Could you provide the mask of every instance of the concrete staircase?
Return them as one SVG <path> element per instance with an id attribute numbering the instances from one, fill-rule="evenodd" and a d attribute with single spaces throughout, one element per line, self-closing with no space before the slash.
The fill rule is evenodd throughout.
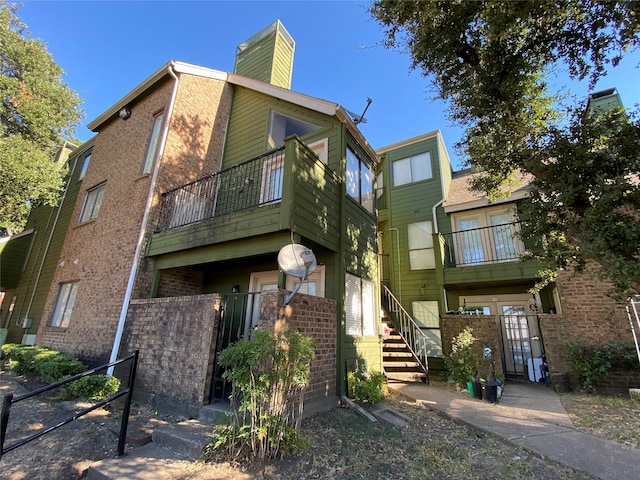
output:
<path id="1" fill-rule="evenodd" d="M 151 443 L 133 449 L 125 453 L 122 457 L 105 459 L 92 464 L 87 470 L 85 479 L 90 480 L 169 480 L 175 478 L 183 472 L 195 461 L 201 458 L 203 448 L 209 440 L 214 424 L 222 419 L 225 412 L 224 408 L 212 405 L 201 407 L 199 419 L 189 420 L 174 424 L 161 425 L 153 430 Z"/>
<path id="2" fill-rule="evenodd" d="M 419 363 L 415 358 L 401 336 L 393 326 L 389 325 L 391 329 L 391 333 L 383 342 L 383 366 L 388 382 L 399 382 L 403 383 L 408 382 L 426 382 L 427 376 L 421 368 Z"/>

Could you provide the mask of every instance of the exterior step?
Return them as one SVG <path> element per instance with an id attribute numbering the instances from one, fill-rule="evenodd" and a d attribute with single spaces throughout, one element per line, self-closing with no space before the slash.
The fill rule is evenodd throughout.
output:
<path id="1" fill-rule="evenodd" d="M 111 458 L 102 460 L 91 465 L 87 471 L 86 480 L 160 480 L 171 479 L 201 457 L 203 448 L 209 440 L 213 428 L 211 424 L 203 423 L 196 420 L 189 420 L 181 423 L 163 425 L 154 429 L 152 436 L 152 443 L 132 450 L 119 458 Z"/>
<path id="2" fill-rule="evenodd" d="M 406 383 L 419 382 L 426 383 L 426 376 L 424 372 L 406 372 L 398 371 L 396 372 L 385 372 L 387 379 L 388 383 Z"/>

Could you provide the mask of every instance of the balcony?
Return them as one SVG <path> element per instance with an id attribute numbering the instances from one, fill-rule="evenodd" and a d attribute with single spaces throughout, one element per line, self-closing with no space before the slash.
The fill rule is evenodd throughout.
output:
<path id="1" fill-rule="evenodd" d="M 526 248 L 518 235 L 520 223 L 515 222 L 498 225 L 443 234 L 443 258 L 445 268 L 493 264 L 498 263 L 519 261 Z"/>
<path id="2" fill-rule="evenodd" d="M 161 200 L 159 221 L 147 249 L 148 257 L 224 244 L 227 249 L 226 258 L 233 258 L 237 255 L 266 253 L 282 243 L 284 236 L 288 239 L 292 230 L 334 251 L 339 248 L 340 207 L 342 183 L 339 177 L 326 165 L 297 137 L 293 136 L 285 140 L 285 145 L 164 193 Z M 216 255 L 208 251 L 204 253 L 209 261 L 215 261 Z M 263 240 L 258 243 L 251 240 L 259 237 Z"/>
<path id="3" fill-rule="evenodd" d="M 282 200 L 285 146 L 283 146 L 264 154 L 208 176 L 166 192 L 162 195 L 160 219 L 156 233 L 169 230 L 263 206 L 277 203 Z"/>

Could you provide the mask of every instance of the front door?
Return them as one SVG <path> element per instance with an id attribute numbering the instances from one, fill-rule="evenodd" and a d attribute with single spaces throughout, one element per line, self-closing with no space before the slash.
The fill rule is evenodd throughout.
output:
<path id="1" fill-rule="evenodd" d="M 478 312 L 486 314 L 495 315 L 500 333 L 503 364 L 503 371 L 507 376 L 524 378 L 534 382 L 539 381 L 543 374 L 542 366 L 544 351 L 535 304 L 535 299 L 529 294 L 503 294 L 494 296 L 468 296 L 464 298 L 466 305 L 477 307 Z"/>
<path id="2" fill-rule="evenodd" d="M 517 377 L 523 377 L 531 381 L 539 381 L 543 376 L 542 366 L 543 360 L 543 351 L 537 315 L 528 312 L 528 305 L 516 304 L 507 303 L 498 304 L 500 323 L 505 374 Z"/>

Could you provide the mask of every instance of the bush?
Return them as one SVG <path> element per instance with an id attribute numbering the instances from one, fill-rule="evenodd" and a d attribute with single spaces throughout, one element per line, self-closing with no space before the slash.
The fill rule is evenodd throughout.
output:
<path id="1" fill-rule="evenodd" d="M 640 369 L 634 342 L 610 342 L 597 345 L 581 344 L 577 342 L 568 342 L 563 346 L 570 362 L 570 372 L 580 384 L 581 388 L 591 392 L 595 392 L 595 387 L 599 379 L 613 367 L 631 370 Z"/>
<path id="2" fill-rule="evenodd" d="M 37 376 L 49 382 L 54 383 L 80 373 L 89 369 L 89 367 L 76 358 L 68 354 L 43 347 L 17 344 L 4 344 L 2 348 L 3 355 L 9 360 L 8 367 L 15 374 Z M 80 379 L 65 386 L 65 391 L 74 397 L 89 400 L 101 400 L 106 398 L 119 390 L 121 381 L 114 377 L 108 377 L 104 375 L 91 375 Z"/>
<path id="3" fill-rule="evenodd" d="M 357 402 L 368 402 L 374 404 L 380 403 L 385 398 L 387 391 L 386 379 L 383 373 L 379 372 L 374 372 L 368 373 L 362 370 L 358 370 L 354 372 L 348 372 L 348 391 L 349 397 Z"/>
<path id="4" fill-rule="evenodd" d="M 310 363 L 314 356 L 314 339 L 298 332 L 278 334 L 258 330 L 254 332 L 248 340 L 242 340 L 222 350 L 219 363 L 227 368 L 222 376 L 233 384 L 230 400 L 231 412 L 227 418 L 227 423 L 214 426 L 214 436 L 205 449 L 204 456 L 210 458 L 216 449 L 225 449 L 231 458 L 244 454 L 262 459 L 273 458 L 287 450 L 294 451 L 306 445 L 306 440 L 299 435 L 302 407 L 302 390 L 308 383 L 310 372 Z"/>
<path id="5" fill-rule="evenodd" d="M 474 379 L 477 375 L 477 371 L 479 364 L 478 356 L 473 346 L 474 342 L 478 340 L 473 336 L 471 327 L 467 327 L 456 337 L 452 341 L 452 345 L 451 354 L 445 358 L 445 365 L 451 378 L 456 385 L 462 388 L 466 388 L 466 383 Z"/>
<path id="6" fill-rule="evenodd" d="M 99 374 L 93 374 L 79 379 L 66 385 L 66 390 L 74 397 L 83 399 L 89 401 L 96 401 L 103 400 L 118 392 L 121 382 L 115 377 Z"/>

